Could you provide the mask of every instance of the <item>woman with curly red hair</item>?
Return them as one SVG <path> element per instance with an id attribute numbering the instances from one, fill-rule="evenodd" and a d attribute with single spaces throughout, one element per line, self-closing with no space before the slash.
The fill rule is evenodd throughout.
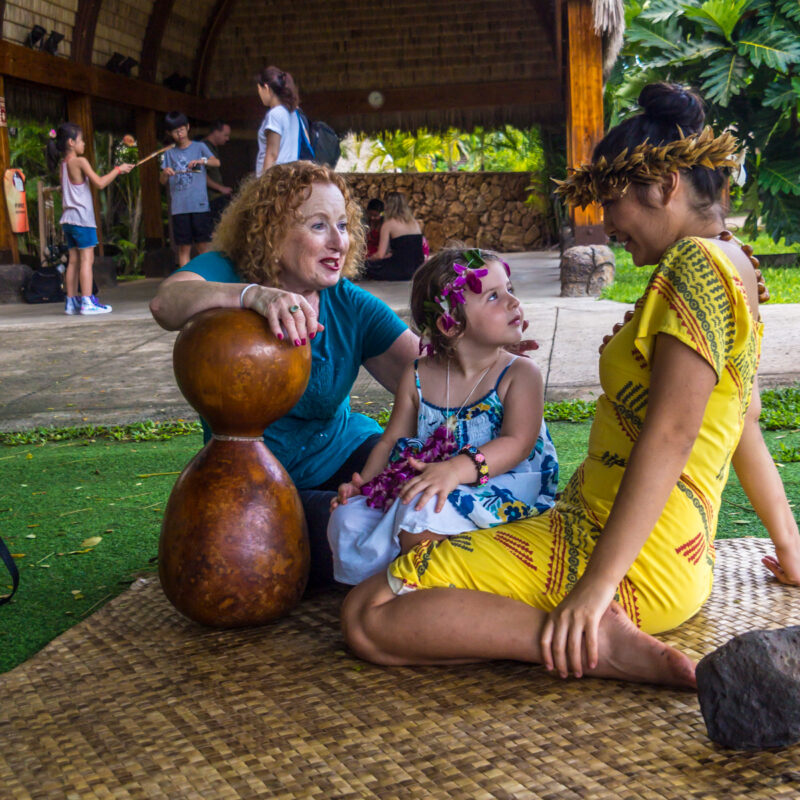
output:
<path id="1" fill-rule="evenodd" d="M 312 554 L 311 582 L 321 582 L 333 574 L 326 534 L 330 503 L 339 485 L 361 470 L 382 431 L 375 421 L 350 411 L 349 394 L 362 365 L 393 394 L 404 370 L 417 354 L 418 339 L 388 306 L 351 282 L 363 258 L 364 238 L 360 209 L 342 177 L 325 166 L 306 161 L 277 165 L 245 183 L 220 220 L 210 252 L 199 256 L 164 281 L 150 307 L 156 321 L 167 330 L 177 330 L 193 315 L 210 308 L 241 307 L 263 314 L 276 337 L 311 347 L 311 376 L 306 391 L 294 408 L 264 432 L 264 441 L 286 469 L 300 492 L 308 523 Z"/>

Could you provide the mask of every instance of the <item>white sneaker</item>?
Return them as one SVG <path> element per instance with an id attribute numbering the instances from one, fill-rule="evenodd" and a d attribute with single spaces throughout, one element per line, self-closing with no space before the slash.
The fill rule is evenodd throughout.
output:
<path id="1" fill-rule="evenodd" d="M 93 294 L 89 297 L 81 297 L 80 314 L 83 315 L 90 315 L 110 313 L 112 310 L 112 306 L 102 304 Z"/>
<path id="2" fill-rule="evenodd" d="M 81 301 L 81 297 L 65 297 L 65 306 L 64 313 L 68 315 L 76 315 L 80 313 Z"/>

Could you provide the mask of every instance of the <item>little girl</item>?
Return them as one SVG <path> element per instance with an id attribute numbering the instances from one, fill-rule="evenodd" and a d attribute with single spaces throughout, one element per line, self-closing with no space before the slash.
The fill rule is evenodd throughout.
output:
<path id="1" fill-rule="evenodd" d="M 69 250 L 69 257 L 65 278 L 66 290 L 65 313 L 69 315 L 86 315 L 110 313 L 112 306 L 101 304 L 92 291 L 94 248 L 98 242 L 92 196 L 89 181 L 98 189 L 103 189 L 119 175 L 130 172 L 134 165 L 126 163 L 116 166 L 112 171 L 101 177 L 96 174 L 83 154 L 85 146 L 82 130 L 78 125 L 68 122 L 59 126 L 55 138 L 48 142 L 46 151 L 49 168 L 53 171 L 60 166 L 63 212 L 60 220 Z M 78 296 L 79 281 L 82 296 Z"/>
<path id="2" fill-rule="evenodd" d="M 490 251 L 447 248 L 419 267 L 412 280 L 411 313 L 427 356 L 416 361 L 402 376 L 388 426 L 370 455 L 361 474 L 339 487 L 328 528 L 336 580 L 353 585 L 386 568 L 395 557 L 426 540 L 440 540 L 475 528 L 487 528 L 542 513 L 554 504 L 559 472 L 556 452 L 543 419 L 544 392 L 541 372 L 530 359 L 513 355 L 506 348 L 520 343 L 524 324 L 520 304 L 512 289 L 509 267 Z"/>

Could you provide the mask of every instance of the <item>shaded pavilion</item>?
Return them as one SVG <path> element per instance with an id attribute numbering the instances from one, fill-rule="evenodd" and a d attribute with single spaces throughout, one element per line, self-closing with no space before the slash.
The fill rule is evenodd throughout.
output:
<path id="1" fill-rule="evenodd" d="M 603 132 L 602 90 L 604 45 L 607 60 L 622 29 L 621 0 L 397 0 L 390 3 L 370 3 L 363 0 L 37 0 L 0 0 L 2 35 L 0 47 L 0 168 L 10 166 L 6 113 L 17 113 L 13 99 L 41 91 L 62 93 L 65 117 L 83 127 L 90 161 L 97 108 L 117 109 L 132 117 L 141 155 L 159 148 L 160 116 L 177 107 L 199 122 L 221 118 L 239 128 L 255 131 L 264 111 L 255 93 L 255 76 L 266 64 L 276 64 L 296 76 L 304 109 L 311 118 L 324 119 L 337 130 L 377 131 L 382 129 L 513 124 L 520 126 L 538 125 L 565 133 L 568 164 L 584 161 Z M 154 159 L 141 168 L 144 230 L 148 249 L 163 245 L 158 166 Z M 602 239 L 599 208 L 587 208 L 574 214 L 576 242 L 583 243 Z M 0 263 L 18 259 L 17 247 L 3 203 L 0 213 Z M 28 46 L 35 25 L 40 39 L 34 47 Z"/>

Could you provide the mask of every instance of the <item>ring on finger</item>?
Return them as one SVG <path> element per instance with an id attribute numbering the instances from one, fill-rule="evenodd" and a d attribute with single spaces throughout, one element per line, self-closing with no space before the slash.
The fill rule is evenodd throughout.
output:
<path id="1" fill-rule="evenodd" d="M 300 310 L 300 306 L 296 304 L 289 306 L 288 311 L 290 312 L 289 313 L 293 314 Z"/>

